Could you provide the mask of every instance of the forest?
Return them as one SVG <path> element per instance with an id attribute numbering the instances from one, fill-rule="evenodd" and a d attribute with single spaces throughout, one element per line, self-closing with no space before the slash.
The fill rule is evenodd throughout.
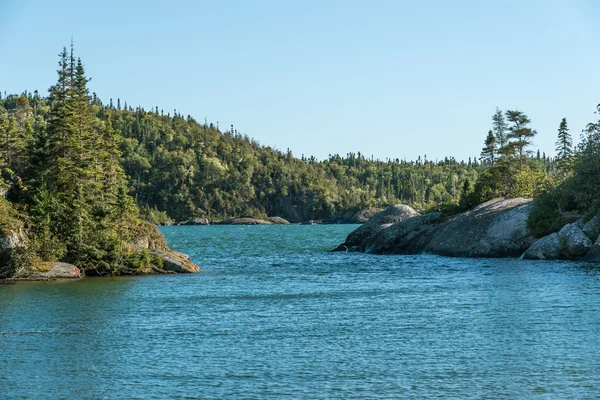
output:
<path id="1" fill-rule="evenodd" d="M 600 190 L 600 123 L 590 123 L 575 147 L 565 118 L 557 117 L 556 154 L 546 155 L 532 149 L 532 141 L 536 134 L 529 117 L 520 110 L 491 110 L 490 131 L 482 135 L 481 153 L 463 162 L 450 157 L 433 161 L 424 156 L 410 161 L 398 159 L 378 160 L 360 153 L 332 154 L 324 161 L 263 145 L 231 126 L 224 131 L 214 124 L 155 107 L 149 110 L 112 99 L 104 101 L 95 93 L 89 93 L 83 62 L 75 56 L 73 47 L 62 51 L 59 58 L 58 80 L 44 96 L 39 91 L 0 95 L 0 205 L 2 232 L 8 231 L 15 221 L 23 221 L 34 248 L 27 256 L 42 259 L 62 259 L 110 271 L 123 263 L 122 239 L 147 223 L 163 224 L 203 217 L 215 222 L 237 216 L 258 217 L 279 216 L 294 222 L 313 220 L 343 221 L 362 208 L 380 208 L 399 203 L 408 204 L 423 212 L 441 210 L 449 214 L 466 210 L 494 197 L 534 197 L 538 199 L 529 224 L 538 236 L 554 231 L 575 216 L 597 214 L 600 207 L 597 197 Z"/>

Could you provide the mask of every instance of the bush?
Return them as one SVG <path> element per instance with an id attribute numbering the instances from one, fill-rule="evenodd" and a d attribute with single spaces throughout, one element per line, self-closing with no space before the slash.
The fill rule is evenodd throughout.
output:
<path id="1" fill-rule="evenodd" d="M 527 220 L 527 227 L 533 232 L 536 237 L 542 237 L 560 230 L 565 224 L 565 219 L 559 209 L 559 203 L 556 192 L 548 192 L 538 196 L 534 203 L 534 207 Z"/>

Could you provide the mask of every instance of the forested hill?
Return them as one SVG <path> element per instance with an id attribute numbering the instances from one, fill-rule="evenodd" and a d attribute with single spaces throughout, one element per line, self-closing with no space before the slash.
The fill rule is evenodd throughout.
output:
<path id="1" fill-rule="evenodd" d="M 105 105 L 95 93 L 91 98 L 92 109 L 100 121 L 116 130 L 121 164 L 129 178 L 130 191 L 146 218 L 159 223 L 169 218 L 179 221 L 199 216 L 215 220 L 238 216 L 279 216 L 295 221 L 344 218 L 358 209 L 366 207 L 382 207 L 400 202 L 422 208 L 442 203 L 457 202 L 465 182 L 475 182 L 483 167 L 475 157 L 466 162 L 448 158 L 436 162 L 419 157 L 415 162 L 396 159 L 381 161 L 366 157 L 359 152 L 344 156 L 332 155 L 326 160 L 293 156 L 290 151 L 284 152 L 263 145 L 231 128 L 223 132 L 211 123 L 199 122 L 189 115 L 185 117 L 177 113 L 165 114 L 157 108 L 148 111 L 140 107 L 134 108 L 111 100 Z M 26 155 L 28 145 L 46 129 L 50 107 L 49 100 L 36 92 L 4 95 L 0 101 L 0 145 L 3 163 L 17 174 L 27 168 L 28 159 Z M 545 155 L 540 163 L 547 164 Z"/>

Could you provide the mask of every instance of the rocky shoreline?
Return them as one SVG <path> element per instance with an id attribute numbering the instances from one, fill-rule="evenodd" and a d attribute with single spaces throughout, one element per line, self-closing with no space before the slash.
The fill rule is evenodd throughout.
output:
<path id="1" fill-rule="evenodd" d="M 585 223 L 581 220 L 567 224 L 558 232 L 536 240 L 527 227 L 527 220 L 534 204 L 531 199 L 517 198 L 515 199 L 495 199 L 480 205 L 472 210 L 446 218 L 440 213 L 421 214 L 407 205 L 398 205 L 389 208 L 373 216 L 368 222 L 349 234 L 345 242 L 332 251 L 363 252 L 373 254 L 411 254 L 426 253 L 456 257 L 476 257 L 487 258 L 520 257 L 524 259 L 600 261 L 600 226 L 597 217 Z"/>
<path id="2" fill-rule="evenodd" d="M 146 264 L 134 270 L 120 270 L 118 276 L 125 276 L 186 273 L 198 273 L 200 269 L 188 256 L 171 250 L 157 228 L 153 227 L 154 231 L 147 237 L 140 237 L 132 243 L 124 243 L 128 253 L 150 260 Z M 10 276 L 0 276 L 0 283 L 6 283 L 22 281 L 46 281 L 67 279 L 72 280 L 78 280 L 86 277 L 84 271 L 75 265 L 59 261 L 36 261 L 16 271 Z M 8 263 L 13 252 L 27 246 L 27 239 L 23 232 L 13 232 L 6 236 L 0 236 L 0 257 L 4 264 Z"/>

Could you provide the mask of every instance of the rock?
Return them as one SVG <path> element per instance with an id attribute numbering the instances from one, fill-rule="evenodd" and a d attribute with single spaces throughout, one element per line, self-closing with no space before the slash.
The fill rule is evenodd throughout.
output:
<path id="1" fill-rule="evenodd" d="M 195 218 L 185 222 L 184 225 L 209 225 L 210 223 L 208 219 L 204 218 Z"/>
<path id="2" fill-rule="evenodd" d="M 275 216 L 273 217 L 268 217 L 268 221 L 272 223 L 272 224 L 281 225 L 290 225 L 290 222 L 285 219 L 280 217 Z"/>
<path id="3" fill-rule="evenodd" d="M 351 217 L 344 221 L 344 223 L 353 224 L 363 224 L 369 221 L 373 216 L 382 211 L 381 209 L 374 209 L 368 208 L 370 209 L 364 209 L 360 210 L 353 215 Z"/>
<path id="4" fill-rule="evenodd" d="M 362 242 L 385 225 L 390 225 L 418 215 L 420 215 L 412 208 L 405 205 L 396 205 L 387 209 L 376 214 L 367 222 L 352 232 L 348 235 L 344 244 L 349 248 L 356 246 L 360 246 Z"/>
<path id="5" fill-rule="evenodd" d="M 563 249 L 567 256 L 574 258 L 583 257 L 589 251 L 592 246 L 592 242 L 588 236 L 574 223 L 565 225 L 559 232 L 558 235 L 563 243 L 561 243 Z"/>
<path id="6" fill-rule="evenodd" d="M 594 217 L 583 226 L 582 230 L 592 241 L 596 241 L 596 240 L 600 235 L 600 222 L 597 217 Z"/>
<path id="7" fill-rule="evenodd" d="M 346 245 L 342 244 L 333 250 L 331 251 L 334 252 L 348 252 L 348 247 Z"/>
<path id="8" fill-rule="evenodd" d="M 599 236 L 595 243 L 591 248 L 586 255 L 584 259 L 586 261 L 596 262 L 600 262 L 600 238 Z"/>
<path id="9" fill-rule="evenodd" d="M 367 253 L 384 254 L 412 254 L 420 252 L 424 249 L 427 244 L 429 239 L 442 215 L 441 213 L 438 212 L 412 217 L 388 226 L 384 225 L 380 229 L 363 241 L 360 249 Z"/>
<path id="10" fill-rule="evenodd" d="M 220 222 L 219 224 L 228 225 L 270 225 L 273 223 L 272 222 L 254 218 L 247 218 L 243 217 L 245 218 L 234 218 Z"/>
<path id="11" fill-rule="evenodd" d="M 525 224 L 533 206 L 531 200 L 522 198 L 514 199 L 495 199 L 482 204 L 469 211 L 455 216 L 449 221 L 439 225 L 436 229 L 424 250 L 439 255 L 462 257 L 519 257 L 535 242 L 535 238 L 529 231 Z"/>
<path id="12" fill-rule="evenodd" d="M 561 247 L 561 239 L 558 233 L 553 233 L 538 240 L 528 249 L 524 252 L 521 258 L 529 260 L 548 260 L 559 259 L 563 257 Z"/>
<path id="13" fill-rule="evenodd" d="M 30 268 L 24 271 L 17 273 L 14 280 L 44 280 L 67 279 L 79 279 L 83 276 L 79 268 L 74 265 L 62 262 L 39 262 Z"/>
<path id="14" fill-rule="evenodd" d="M 163 262 L 163 269 L 167 271 L 179 273 L 196 273 L 200 271 L 199 267 L 197 265 L 190 261 L 189 256 L 178 252 L 163 250 L 155 249 L 150 251 L 150 253 L 161 258 Z"/>

